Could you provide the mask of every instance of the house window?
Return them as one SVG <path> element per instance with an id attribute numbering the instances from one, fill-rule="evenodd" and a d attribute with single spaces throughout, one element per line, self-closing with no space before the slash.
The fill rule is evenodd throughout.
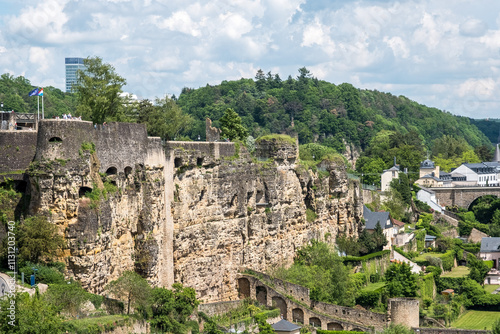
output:
<path id="1" fill-rule="evenodd" d="M 392 171 L 392 178 L 395 178 L 395 171 Z"/>

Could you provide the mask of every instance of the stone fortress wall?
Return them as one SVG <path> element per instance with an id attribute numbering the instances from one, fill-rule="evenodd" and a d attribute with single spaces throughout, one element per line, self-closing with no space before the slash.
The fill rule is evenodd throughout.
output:
<path id="1" fill-rule="evenodd" d="M 205 302 L 237 299 L 237 274 L 242 266 L 263 271 L 265 267 L 290 262 L 296 249 L 312 239 L 329 237 L 332 243 L 338 233 L 357 235 L 361 220 L 362 195 L 356 182 L 348 179 L 343 164 L 332 163 L 324 168 L 331 176 L 322 178 L 297 165 L 298 151 L 296 145 L 279 142 L 263 142 L 258 145 L 257 159 L 252 158 L 244 148 L 229 142 L 163 142 L 158 138 L 148 137 L 144 125 L 120 123 L 96 126 L 86 121 L 41 120 L 38 131 L 0 133 L 0 148 L 20 141 L 18 159 L 3 160 L 2 172 L 27 170 L 33 160 L 29 189 L 31 197 L 30 212 L 48 214 L 67 239 L 69 246 L 64 255 L 68 268 L 68 276 L 75 276 L 88 290 L 100 292 L 105 284 L 127 270 L 137 270 L 146 276 L 152 284 L 168 286 L 175 281 L 195 288 L 200 299 Z M 117 192 L 100 201 L 98 210 L 85 196 L 85 192 L 101 186 L 104 179 L 118 187 Z M 313 221 L 306 221 L 306 209 L 314 210 L 318 217 Z M 95 153 L 89 152 L 87 143 L 95 144 Z M 2 149 L 0 156 L 11 154 Z"/>
<path id="2" fill-rule="evenodd" d="M 24 172 L 34 157 L 36 151 L 37 139 L 37 131 L 0 131 L 0 182 L 5 177 L 11 178 L 15 180 L 22 180 Z"/>

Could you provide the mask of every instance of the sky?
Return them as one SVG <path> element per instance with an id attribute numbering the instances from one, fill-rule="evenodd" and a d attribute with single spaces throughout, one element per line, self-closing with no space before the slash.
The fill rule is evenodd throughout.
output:
<path id="1" fill-rule="evenodd" d="M 472 118 L 500 118 L 500 0 L 428 0 L 402 1 L 380 0 L 361 1 L 343 0 L 215 0 L 208 1 L 180 0 L 48 0 L 41 1 L 0 0 L 0 72 L 25 77 L 34 85 L 65 89 L 64 57 L 98 56 L 115 68 L 117 73 L 128 80 L 124 90 L 139 97 L 152 99 L 180 93 L 183 87 L 196 88 L 242 78 L 254 78 L 257 71 L 277 73 L 284 79 L 298 76 L 298 69 L 305 66 L 316 78 L 337 84 L 348 82 L 359 88 L 376 90 L 404 96 L 423 104 Z"/>

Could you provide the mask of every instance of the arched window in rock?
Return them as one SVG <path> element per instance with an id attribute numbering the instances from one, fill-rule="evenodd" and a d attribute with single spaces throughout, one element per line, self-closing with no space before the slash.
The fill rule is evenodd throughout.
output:
<path id="1" fill-rule="evenodd" d="M 88 193 L 92 192 L 92 188 L 83 186 L 81 188 L 80 186 L 79 193 L 79 198 L 84 197 L 85 197 L 86 193 Z"/>
<path id="2" fill-rule="evenodd" d="M 248 279 L 246 278 L 239 278 L 238 281 L 238 286 L 239 298 L 241 299 L 250 298 L 250 283 Z"/>
<path id="3" fill-rule="evenodd" d="M 117 173 L 117 168 L 112 166 L 113 167 L 109 167 L 106 171 L 106 174 L 109 175 L 116 175 Z"/>
<path id="4" fill-rule="evenodd" d="M 132 172 L 132 167 L 128 166 L 126 168 L 125 166 L 124 172 L 126 176 L 130 175 Z"/>
<path id="5" fill-rule="evenodd" d="M 50 143 L 62 143 L 62 139 L 59 137 L 51 137 L 49 140 Z"/>

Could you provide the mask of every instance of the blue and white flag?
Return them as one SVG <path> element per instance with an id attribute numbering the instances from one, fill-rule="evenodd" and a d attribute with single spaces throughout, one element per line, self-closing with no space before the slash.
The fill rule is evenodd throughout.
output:
<path id="1" fill-rule="evenodd" d="M 39 88 L 37 88 L 33 89 L 33 90 L 29 92 L 29 96 L 37 96 L 39 92 L 38 89 Z"/>

